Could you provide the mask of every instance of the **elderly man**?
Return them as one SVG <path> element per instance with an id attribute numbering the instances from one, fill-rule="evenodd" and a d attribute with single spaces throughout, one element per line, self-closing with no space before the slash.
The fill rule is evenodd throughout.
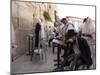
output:
<path id="1" fill-rule="evenodd" d="M 61 21 L 60 25 L 58 29 L 59 37 L 63 37 L 63 41 L 64 39 L 65 34 L 69 31 L 67 30 L 75 30 L 75 28 L 73 24 L 69 22 L 68 21 L 66 18 L 63 18 Z"/>
<path id="2" fill-rule="evenodd" d="M 67 68 L 67 70 L 76 70 L 75 69 L 77 70 L 80 65 L 83 65 L 87 67 L 88 70 L 89 68 L 92 64 L 93 63 L 91 57 L 91 53 L 90 48 L 87 42 L 84 38 L 81 38 L 76 35 L 75 31 L 68 31 L 67 35 L 65 36 L 68 36 L 66 42 L 67 46 L 65 50 L 67 50 L 65 52 L 64 59 L 62 63 L 61 68 L 62 70 L 66 70 L 66 66 L 67 66 L 70 66 L 69 69 L 68 68 L 68 67 Z"/>

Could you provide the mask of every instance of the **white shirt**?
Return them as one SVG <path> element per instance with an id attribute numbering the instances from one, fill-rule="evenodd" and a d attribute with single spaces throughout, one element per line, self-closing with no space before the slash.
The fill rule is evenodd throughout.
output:
<path id="1" fill-rule="evenodd" d="M 41 23 L 41 39 L 46 39 L 46 33 L 45 32 L 44 25 L 45 24 Z"/>
<path id="2" fill-rule="evenodd" d="M 62 22 L 61 27 L 60 25 L 58 29 L 59 35 L 60 36 L 65 35 L 66 32 L 69 32 L 67 31 L 72 29 L 75 30 L 75 27 L 71 25 L 73 24 L 71 23 L 67 23 L 65 26 Z"/>
<path id="3" fill-rule="evenodd" d="M 95 32 L 95 29 L 91 19 L 89 18 L 88 17 L 87 22 L 84 23 L 82 27 L 82 33 L 93 34 L 91 33 Z"/>
<path id="4" fill-rule="evenodd" d="M 11 26 L 11 34 L 12 32 L 11 38 L 11 42 L 15 44 L 16 36 L 15 37 L 15 32 L 13 24 Z"/>
<path id="5" fill-rule="evenodd" d="M 76 37 L 76 42 L 74 46 L 74 50 L 75 54 L 80 54 L 80 52 L 78 46 L 78 42 Z"/>
<path id="6" fill-rule="evenodd" d="M 55 34 L 51 28 L 49 28 L 48 31 L 49 40 L 51 38 L 53 38 L 55 37 Z"/>
<path id="7" fill-rule="evenodd" d="M 84 24 L 83 23 L 82 29 L 82 33 L 92 34 L 94 30 L 94 29 L 92 25 Z"/>

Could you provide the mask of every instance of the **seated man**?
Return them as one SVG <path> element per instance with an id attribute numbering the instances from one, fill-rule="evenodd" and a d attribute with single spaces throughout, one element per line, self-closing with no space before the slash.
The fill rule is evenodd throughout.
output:
<path id="1" fill-rule="evenodd" d="M 64 56 L 63 54 L 64 59 L 61 66 L 61 69 L 64 69 L 65 66 L 70 66 L 69 70 L 79 69 L 77 68 L 81 65 L 86 65 L 87 69 L 89 69 L 89 68 L 92 64 L 91 54 L 89 46 L 87 42 L 84 38 L 77 37 L 76 33 L 72 30 L 71 30 L 69 31 L 68 32 L 66 36 L 67 36 L 66 42 L 67 46 L 67 47 L 64 52 Z M 80 61 L 82 62 L 79 62 Z"/>

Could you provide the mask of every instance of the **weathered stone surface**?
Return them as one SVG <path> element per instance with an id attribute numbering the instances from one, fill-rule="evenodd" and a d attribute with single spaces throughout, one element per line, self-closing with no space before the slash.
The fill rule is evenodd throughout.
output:
<path id="1" fill-rule="evenodd" d="M 38 17 L 40 19 L 42 18 L 45 23 L 45 25 L 51 25 L 53 26 L 55 19 L 54 12 L 56 9 L 56 7 L 53 3 L 53 5 L 45 3 L 40 3 L 28 2 L 24 2 L 12 1 L 12 9 L 11 18 L 11 22 L 14 26 L 15 33 L 16 37 L 16 42 L 17 46 L 18 46 L 16 50 L 15 49 L 16 55 L 14 56 L 19 56 L 26 52 L 28 49 L 28 41 L 27 36 L 29 33 L 33 33 L 34 34 L 35 25 L 36 25 Z M 44 11 L 48 11 L 49 12 L 52 19 L 52 22 L 48 22 L 44 20 L 43 13 Z M 37 19 L 34 17 L 33 16 L 33 15 L 37 17 Z"/>

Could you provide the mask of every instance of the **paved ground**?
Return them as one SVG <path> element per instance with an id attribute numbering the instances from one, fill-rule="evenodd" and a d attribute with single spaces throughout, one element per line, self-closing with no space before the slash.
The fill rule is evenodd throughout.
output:
<path id="1" fill-rule="evenodd" d="M 49 72 L 53 70 L 55 67 L 54 66 L 55 62 L 53 60 L 55 59 L 57 55 L 56 56 L 57 52 L 54 54 L 53 55 L 52 51 L 50 47 L 49 50 L 47 52 L 47 57 L 46 55 L 47 59 L 47 62 L 43 61 L 43 62 L 40 61 L 38 56 L 36 54 L 33 58 L 33 60 L 31 63 L 30 58 L 29 56 L 25 56 L 27 55 L 25 54 L 16 60 L 12 63 L 11 64 L 11 72 L 14 73 L 23 73 L 36 72 L 48 72 L 49 70 Z M 91 45 L 92 57 L 94 63 L 91 67 L 91 68 L 95 67 L 95 45 Z"/>
<path id="2" fill-rule="evenodd" d="M 50 48 L 47 53 L 47 62 L 43 61 L 42 63 L 39 59 L 39 56 L 35 55 L 33 58 L 32 62 L 30 61 L 30 57 L 28 56 L 26 56 L 26 54 L 22 56 L 16 60 L 10 65 L 12 65 L 11 68 L 11 72 L 14 73 L 22 73 L 35 72 L 42 72 L 51 71 L 55 68 L 54 65 L 54 61 L 52 61 L 56 58 L 56 54 L 57 53 L 53 54 Z"/>

